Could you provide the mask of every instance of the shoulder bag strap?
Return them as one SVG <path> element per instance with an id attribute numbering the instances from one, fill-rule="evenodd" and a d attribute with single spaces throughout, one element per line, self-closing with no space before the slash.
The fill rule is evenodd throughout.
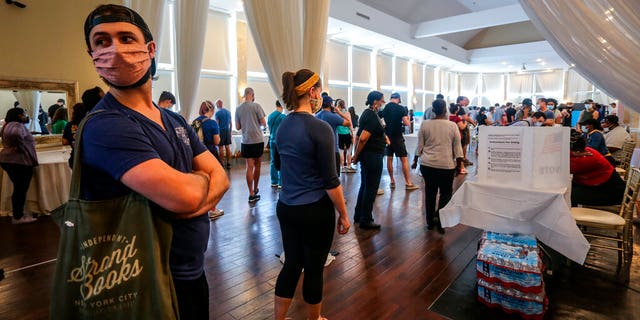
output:
<path id="1" fill-rule="evenodd" d="M 81 162 L 82 136 L 83 128 L 90 118 L 99 113 L 106 110 L 99 109 L 91 112 L 86 115 L 84 119 L 80 123 L 76 133 L 75 147 L 74 154 L 74 161 L 72 171 L 72 175 L 70 192 L 69 197 L 70 200 L 79 200 L 81 179 Z"/>

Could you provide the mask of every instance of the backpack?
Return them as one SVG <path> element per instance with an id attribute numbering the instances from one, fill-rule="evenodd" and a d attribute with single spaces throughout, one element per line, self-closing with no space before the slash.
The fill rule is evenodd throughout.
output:
<path id="1" fill-rule="evenodd" d="M 197 135 L 200 141 L 204 144 L 204 136 L 203 134 L 202 123 L 210 119 L 206 118 L 201 121 L 202 120 L 195 120 L 191 123 L 191 127 L 193 128 Z"/>

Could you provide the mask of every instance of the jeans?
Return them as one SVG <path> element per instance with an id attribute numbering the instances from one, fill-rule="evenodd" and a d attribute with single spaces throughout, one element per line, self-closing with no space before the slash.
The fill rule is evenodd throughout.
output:
<path id="1" fill-rule="evenodd" d="M 373 222 L 372 210 L 379 186 L 381 178 L 383 163 L 383 154 L 364 151 L 359 155 L 359 159 L 361 168 L 361 182 L 357 198 L 354 216 L 354 222 L 358 222 L 361 224 L 367 224 Z"/>
<path id="2" fill-rule="evenodd" d="M 428 226 L 434 226 L 434 218 L 438 217 L 439 221 L 439 210 L 445 206 L 448 203 L 452 196 L 453 190 L 453 182 L 455 173 L 455 169 L 440 169 L 421 165 L 420 168 L 425 184 L 425 201 L 426 221 Z M 439 190 L 440 196 L 436 211 L 436 200 Z"/>
<path id="3" fill-rule="evenodd" d="M 275 164 L 275 157 L 274 142 L 270 142 L 270 176 L 271 184 L 274 185 L 281 185 L 281 180 L 280 171 L 276 169 Z"/>
<path id="4" fill-rule="evenodd" d="M 178 304 L 179 314 L 181 319 L 201 319 L 203 320 L 210 319 L 209 314 L 209 289 L 205 273 L 203 273 L 199 278 L 192 280 L 180 280 L 173 278 Z"/>
<path id="5" fill-rule="evenodd" d="M 14 190 L 11 197 L 12 205 L 13 218 L 17 220 L 21 219 L 24 215 L 24 208 L 26 200 L 26 196 L 34 171 L 34 167 L 32 166 L 8 163 L 1 164 L 2 169 L 6 171 L 13 185 Z"/>

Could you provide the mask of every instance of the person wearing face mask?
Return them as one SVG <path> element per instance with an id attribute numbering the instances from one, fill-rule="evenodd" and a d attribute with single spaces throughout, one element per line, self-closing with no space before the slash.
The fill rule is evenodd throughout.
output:
<path id="1" fill-rule="evenodd" d="M 598 110 L 597 112 L 595 104 L 592 99 L 587 99 L 584 104 L 585 108 L 580 114 L 580 115 L 576 129 L 579 133 L 583 131 L 581 127 L 580 128 L 580 124 L 588 120 L 593 119 L 598 119 L 599 115 Z"/>
<path id="2" fill-rule="evenodd" d="M 390 142 L 385 132 L 378 114 L 380 107 L 385 103 L 383 94 L 378 91 L 372 91 L 367 95 L 366 105 L 370 107 L 365 109 L 360 116 L 359 127 L 356 137 L 356 142 L 355 151 L 352 159 L 352 163 L 356 164 L 360 161 L 361 175 L 361 180 L 355 208 L 354 219 L 355 223 L 359 223 L 359 228 L 369 230 L 380 229 L 380 224 L 374 223 L 372 212 L 375 199 L 381 178 L 384 152 L 386 147 Z"/>
<path id="3" fill-rule="evenodd" d="M 242 157 L 246 159 L 246 180 L 249 193 L 248 202 L 253 203 L 260 200 L 259 190 L 258 186 L 260 176 L 261 160 L 264 149 L 263 133 L 261 127 L 266 127 L 265 113 L 261 106 L 254 102 L 255 98 L 253 89 L 249 87 L 244 89 L 243 103 L 238 106 L 235 113 L 236 130 L 242 130 L 241 153 Z"/>
<path id="4" fill-rule="evenodd" d="M 320 76 L 309 69 L 302 69 L 296 72 L 285 72 L 282 76 L 283 90 L 282 99 L 290 113 L 283 119 L 276 134 L 274 149 L 276 167 L 281 170 L 282 188 L 276 209 L 281 231 L 285 257 L 284 265 L 277 278 L 275 287 L 274 318 L 278 320 L 284 320 L 292 301 L 301 273 L 304 268 L 302 296 L 307 305 L 307 319 L 326 319 L 320 315 L 323 291 L 323 271 L 325 262 L 331 246 L 335 229 L 341 234 L 346 234 L 350 227 L 342 189 L 336 170 L 335 157 L 335 140 L 326 138 L 333 135 L 333 129 L 325 122 L 313 116 L 320 106 L 322 86 Z M 336 209 L 340 215 L 336 221 L 335 213 Z"/>
<path id="5" fill-rule="evenodd" d="M 214 208 L 229 187 L 229 181 L 221 165 L 199 140 L 195 132 L 182 116 L 159 107 L 152 102 L 151 78 L 155 72 L 156 45 L 148 27 L 140 15 L 127 7 L 116 5 L 100 5 L 86 17 L 84 28 L 85 38 L 89 54 L 93 60 L 96 71 L 109 86 L 109 90 L 93 109 L 98 111 L 87 121 L 82 133 L 80 199 L 94 201 L 108 201 L 135 192 L 149 199 L 152 214 L 170 219 L 173 231 L 169 261 L 180 319 L 209 319 L 209 291 L 204 269 L 204 255 L 209 237 L 210 223 L 206 213 Z M 171 295 L 165 292 L 157 292 L 165 297 Z M 144 266 L 150 268 L 160 266 Z"/>
<path id="6" fill-rule="evenodd" d="M 24 215 L 24 208 L 26 200 L 26 196 L 34 171 L 34 167 L 38 165 L 34 138 L 25 125 L 29 121 L 29 117 L 25 115 L 25 110 L 21 108 L 13 108 L 8 110 L 5 119 L 5 123 L 0 132 L 3 147 L 0 151 L 0 165 L 7 173 L 13 185 L 13 192 L 11 197 L 12 211 L 13 215 L 12 220 L 12 224 L 18 224 L 29 223 L 37 220 L 31 216 Z"/>
<path id="7" fill-rule="evenodd" d="M 334 139 L 335 143 L 335 153 L 336 169 L 339 177 L 340 173 L 340 153 L 338 136 L 337 129 L 340 126 L 351 126 L 351 122 L 347 114 L 335 109 L 332 105 L 333 101 L 329 95 L 322 96 L 322 108 L 316 115 L 317 118 L 322 120 L 328 123 L 332 127 L 334 135 L 330 136 Z"/>
<path id="8" fill-rule="evenodd" d="M 585 126 L 586 131 L 583 134 L 587 142 L 587 146 L 597 151 L 613 164 L 615 164 L 615 161 L 611 155 L 606 145 L 606 141 L 603 133 L 603 129 L 600 123 L 595 119 L 590 119 L 580 123 L 581 126 Z"/>
<path id="9" fill-rule="evenodd" d="M 547 118 L 545 113 L 541 111 L 536 111 L 531 117 L 531 121 L 534 127 L 535 126 L 536 127 L 547 126 Z"/>
<path id="10" fill-rule="evenodd" d="M 611 153 L 614 159 L 619 162 L 622 161 L 622 147 L 625 142 L 632 141 L 632 137 L 624 128 L 619 125 L 619 120 L 618 116 L 614 115 L 607 115 L 602 123 L 602 127 L 604 128 L 605 136 L 605 142 L 608 149 Z"/>

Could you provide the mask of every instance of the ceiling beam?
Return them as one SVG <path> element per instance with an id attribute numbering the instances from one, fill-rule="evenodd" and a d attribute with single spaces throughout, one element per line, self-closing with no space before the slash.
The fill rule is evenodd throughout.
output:
<path id="1" fill-rule="evenodd" d="M 468 54 L 466 50 L 454 44 L 439 38 L 425 39 L 416 39 L 411 36 L 411 25 L 403 21 L 364 4 L 355 0 L 342 0 L 338 1 L 331 1 L 330 12 L 330 17 L 343 21 L 385 36 L 390 37 L 426 50 L 443 57 L 464 63 L 469 63 Z"/>
<path id="2" fill-rule="evenodd" d="M 414 38 L 422 38 L 431 37 L 460 32 L 520 22 L 530 20 L 520 5 L 520 4 L 506 6 L 448 17 L 440 19 L 423 22 L 412 26 L 414 30 Z"/>

